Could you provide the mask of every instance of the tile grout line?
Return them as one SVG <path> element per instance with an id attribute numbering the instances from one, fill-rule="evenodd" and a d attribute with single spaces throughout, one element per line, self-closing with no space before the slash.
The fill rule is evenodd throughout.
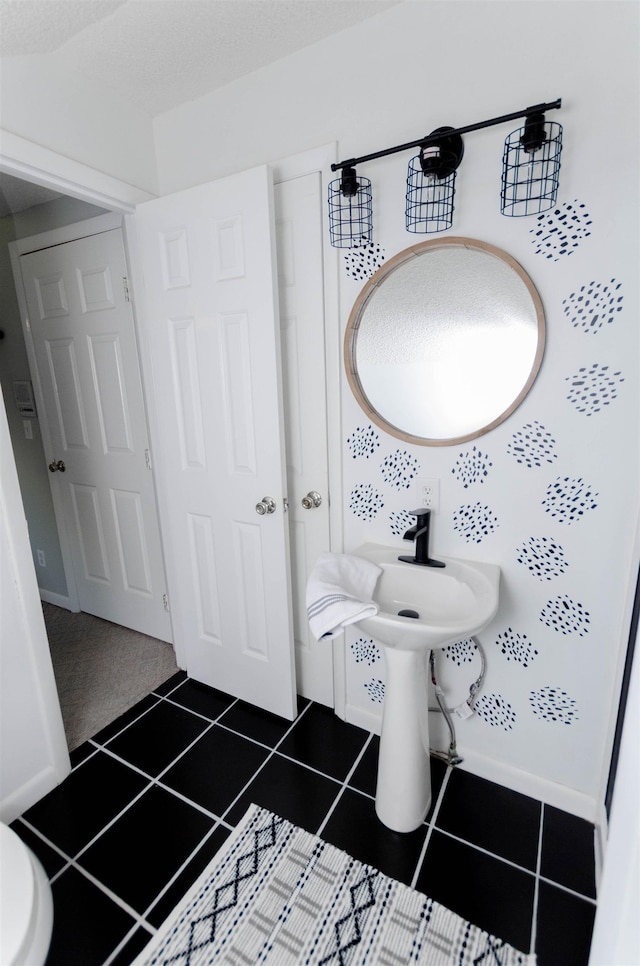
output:
<path id="1" fill-rule="evenodd" d="M 436 802 L 431 819 L 428 824 L 428 828 L 410 885 L 412 889 L 416 889 L 416 884 L 425 858 L 427 849 L 435 827 L 435 824 L 448 783 L 454 767 L 450 765 L 447 768 Z"/>
<path id="2" fill-rule="evenodd" d="M 501 862 L 513 868 L 526 873 L 531 876 L 535 877 L 536 873 L 533 869 L 527 868 L 507 858 L 489 850 L 442 828 L 436 829 L 442 835 L 463 845 L 467 846 L 475 851 Z M 562 888 L 558 882 L 553 884 Z M 572 891 L 570 890 L 565 887 L 565 891 Z M 587 897 L 580 896 L 582 899 Z"/>
<path id="3" fill-rule="evenodd" d="M 244 793 L 266 766 L 268 762 L 272 760 L 278 748 L 291 732 L 296 725 L 314 703 L 310 701 L 306 706 L 294 720 L 286 731 L 270 750 L 270 752 L 262 763 L 251 776 L 239 792 L 222 813 L 222 821 L 229 826 L 226 817 L 234 806 L 240 799 Z M 246 738 L 248 736 L 241 736 Z M 231 825 L 232 828 L 236 826 Z"/>
<path id="4" fill-rule="evenodd" d="M 221 826 L 231 830 L 235 827 L 215 814 L 201 807 L 174 790 L 162 784 L 160 779 L 203 735 L 207 734 L 222 715 L 237 703 L 238 698 L 214 720 L 198 715 L 209 722 L 209 726 L 156 776 L 150 776 L 141 769 L 118 756 L 104 745 L 94 742 L 97 751 L 102 751 L 149 780 L 148 784 L 81 849 L 72 859 L 35 827 L 23 819 L 20 820 L 66 861 L 63 866 L 50 880 L 51 884 L 71 867 L 84 876 L 134 919 L 134 924 L 126 935 L 110 954 L 106 962 L 112 961 L 114 956 L 123 948 L 138 928 L 147 928 L 154 935 L 157 930 L 147 921 L 146 917 L 153 906 L 166 892 L 184 870 L 197 852 L 214 833 L 217 828 Z M 78 859 L 121 817 L 152 787 L 159 787 L 178 797 L 186 803 L 213 818 L 215 823 L 189 855 L 143 913 L 138 913 L 99 879 L 78 863 Z M 310 701 L 287 729 L 273 748 L 269 748 L 270 753 L 262 764 L 254 773 L 248 782 L 223 814 L 226 815 L 235 802 L 275 753 L 277 748 L 286 738 L 311 705 Z M 154 705 L 107 740 L 111 741 L 133 724 L 139 721 L 158 704 Z M 229 728 L 224 729 L 252 741 L 249 736 L 236 732 Z M 176 707 L 177 702 L 167 701 Z M 254 742 L 262 747 L 270 747 Z M 85 759 L 79 766 L 89 759 Z M 180 706 L 184 710 L 191 711 Z"/>
<path id="5" fill-rule="evenodd" d="M 320 837 L 325 828 L 328 821 L 335 810 L 340 799 L 342 798 L 350 780 L 361 761 L 366 751 L 373 740 L 373 733 L 370 733 L 363 746 L 348 772 L 342 784 L 340 789 L 328 811 L 315 834 Z"/>

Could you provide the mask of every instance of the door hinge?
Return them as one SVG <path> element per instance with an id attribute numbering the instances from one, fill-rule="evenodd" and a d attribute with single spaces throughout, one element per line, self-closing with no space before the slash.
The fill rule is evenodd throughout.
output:
<path id="1" fill-rule="evenodd" d="M 131 301 L 128 278 L 123 276 L 122 282 L 123 280 L 123 285 L 124 297 L 127 302 Z"/>
<path id="2" fill-rule="evenodd" d="M 166 593 L 164 594 L 163 595 L 163 605 L 165 612 L 169 613 L 170 611 L 168 595 Z"/>
<path id="3" fill-rule="evenodd" d="M 147 470 L 151 471 L 152 469 L 152 465 L 150 451 L 149 449 L 145 449 L 145 458 L 146 466 Z"/>

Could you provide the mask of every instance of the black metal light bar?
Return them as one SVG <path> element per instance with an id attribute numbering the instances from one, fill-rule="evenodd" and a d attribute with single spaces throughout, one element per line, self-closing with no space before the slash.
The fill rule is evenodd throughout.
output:
<path id="1" fill-rule="evenodd" d="M 553 102 L 539 104 L 508 114 L 485 121 L 453 129 L 447 129 L 447 136 L 461 135 L 520 118 L 543 114 L 549 110 L 561 108 L 561 98 Z M 335 172 L 342 169 L 355 166 L 365 162 L 387 156 L 417 147 L 425 147 L 439 143 L 442 139 L 442 135 L 434 132 L 430 135 L 401 145 L 359 157 L 331 164 L 331 170 Z"/>

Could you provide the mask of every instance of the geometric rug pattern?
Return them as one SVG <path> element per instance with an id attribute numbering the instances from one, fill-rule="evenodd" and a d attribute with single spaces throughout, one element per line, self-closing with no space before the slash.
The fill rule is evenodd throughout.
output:
<path id="1" fill-rule="evenodd" d="M 271 966 L 357 966 L 399 966 L 404 963 L 435 966 L 535 966 L 536 955 L 525 954 L 480 929 L 424 895 L 362 863 L 314 835 L 253 804 L 207 868 L 135 962 L 135 966 L 203 966 L 212 962 L 244 966 L 261 963 Z"/>

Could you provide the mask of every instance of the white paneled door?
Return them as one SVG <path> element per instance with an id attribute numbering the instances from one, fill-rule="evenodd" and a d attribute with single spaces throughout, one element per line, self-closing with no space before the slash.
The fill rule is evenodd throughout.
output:
<path id="1" fill-rule="evenodd" d="M 54 499 L 61 509 L 73 563 L 80 610 L 167 641 L 172 641 L 170 618 L 165 607 L 166 587 L 132 310 L 126 287 L 127 270 L 121 230 L 115 229 L 20 256 L 20 266 L 27 301 L 30 328 L 51 442 L 49 461 Z"/>
<path id="2" fill-rule="evenodd" d="M 301 695 L 330 707 L 334 706 L 332 645 L 327 642 L 317 642 L 310 631 L 306 608 L 306 588 L 308 577 L 318 556 L 330 548 L 325 361 L 321 178 L 319 171 L 276 184 L 274 188 L 278 253 L 278 279 L 285 404 L 285 417 L 294 628 L 297 688 Z"/>
<path id="3" fill-rule="evenodd" d="M 191 677 L 292 720 L 296 712 L 280 367 L 270 175 L 267 168 L 260 168 L 143 204 L 136 209 L 137 234 L 146 290 L 145 336 L 153 372 L 157 431 L 162 437 L 159 472 L 159 495 L 166 549 L 176 649 Z"/>

